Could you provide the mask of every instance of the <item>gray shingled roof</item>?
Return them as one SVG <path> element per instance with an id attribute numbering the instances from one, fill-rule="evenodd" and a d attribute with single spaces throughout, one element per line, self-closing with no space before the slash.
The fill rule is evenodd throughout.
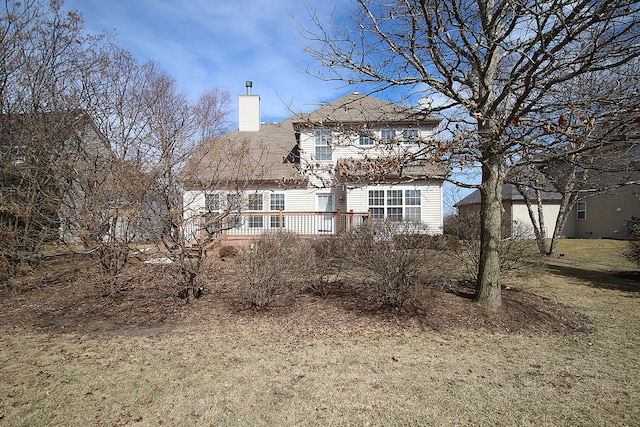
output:
<path id="1" fill-rule="evenodd" d="M 252 181 L 269 183 L 282 182 L 301 182 L 297 162 L 291 162 L 298 155 L 295 129 L 306 124 L 331 123 L 365 124 L 398 123 L 416 123 L 437 125 L 441 119 L 419 114 L 414 110 L 410 110 L 372 96 L 354 92 L 321 107 L 312 113 L 295 115 L 279 123 L 263 123 L 257 132 L 242 132 L 237 130 L 203 144 L 189 161 L 182 175 L 185 184 L 198 186 L 216 184 L 224 180 L 233 180 L 251 172 Z M 442 176 L 445 172 L 440 168 L 429 164 L 407 166 L 403 174 L 411 176 Z M 235 156 L 237 161 L 229 161 Z"/>
<path id="2" fill-rule="evenodd" d="M 523 195 L 519 192 L 514 184 L 504 184 L 502 188 L 502 201 L 520 201 L 524 200 Z M 476 204 L 481 204 L 480 190 L 476 190 L 455 204 L 454 207 Z M 543 191 L 541 194 L 543 201 L 556 200 L 560 200 L 562 196 L 560 193 Z M 533 190 L 529 190 L 528 196 L 531 198 L 535 198 Z"/>
<path id="3" fill-rule="evenodd" d="M 278 123 L 262 124 L 258 132 L 242 132 L 237 130 L 218 138 L 205 142 L 197 151 L 188 163 L 182 176 L 185 182 L 200 185 L 216 182 L 226 179 L 234 180 L 238 178 L 264 182 L 277 182 L 299 180 L 299 174 L 295 164 L 284 161 L 297 144 L 291 119 Z"/>
<path id="4" fill-rule="evenodd" d="M 395 123 L 411 121 L 436 125 L 442 120 L 432 116 L 428 116 L 414 109 L 406 108 L 390 102 L 365 94 L 357 92 L 353 92 L 325 105 L 310 113 L 298 114 L 291 118 L 297 124 L 311 123 L 315 124 L 354 123 Z"/>

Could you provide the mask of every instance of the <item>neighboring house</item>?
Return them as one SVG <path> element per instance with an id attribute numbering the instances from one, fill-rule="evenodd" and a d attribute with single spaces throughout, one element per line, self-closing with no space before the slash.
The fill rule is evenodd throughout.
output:
<path id="1" fill-rule="evenodd" d="M 569 215 L 562 233 L 562 237 L 573 238 L 591 238 L 624 239 L 628 238 L 628 228 L 632 217 L 640 217 L 640 200 L 637 196 L 640 192 L 640 185 L 628 185 L 605 193 L 592 196 L 578 202 Z M 512 236 L 516 226 L 527 231 L 526 236 L 533 238 L 533 228 L 524 199 L 513 184 L 504 184 L 503 191 L 504 221 L 508 229 L 507 234 Z M 551 237 L 554 229 L 559 210 L 561 194 L 553 192 L 542 192 L 542 202 L 546 236 Z M 461 215 L 471 214 L 479 212 L 480 206 L 480 192 L 476 190 L 455 205 Z M 533 209 L 537 219 L 537 205 L 533 204 Z M 535 201 L 535 196 L 531 193 L 530 198 Z"/>
<path id="2" fill-rule="evenodd" d="M 586 238 L 629 239 L 629 228 L 632 218 L 640 218 L 640 185 L 628 185 L 600 194 L 579 201 L 569 216 L 573 223 L 573 229 L 569 229 L 569 220 L 567 226 L 567 237 Z"/>
<path id="3" fill-rule="evenodd" d="M 505 184 L 502 189 L 503 213 L 503 223 L 506 228 L 502 233 L 511 236 L 518 235 L 533 238 L 534 236 L 533 227 L 523 195 L 518 191 L 515 185 L 511 184 Z M 545 232 L 550 237 L 553 232 L 555 226 L 555 222 L 559 212 L 561 197 L 560 193 L 550 192 L 541 192 L 541 196 L 543 207 L 543 217 L 545 225 Z M 458 210 L 459 214 L 464 215 L 476 215 L 480 209 L 480 193 L 477 189 L 454 205 Z M 537 200 L 532 190 L 528 197 L 533 200 Z M 537 205 L 534 205 L 534 213 L 537 220 L 538 213 Z"/>
<path id="4" fill-rule="evenodd" d="M 78 183 L 85 176 L 77 166 L 79 158 L 85 158 L 87 153 L 93 153 L 93 159 L 102 158 L 109 149 L 106 139 L 98 132 L 90 118 L 78 111 L 62 112 L 19 114 L 9 114 L 0 116 L 0 162 L 2 166 L 0 176 L 0 199 L 2 206 L 15 208 L 2 210 L 2 227 L 13 226 L 25 233 L 31 233 L 30 229 L 37 230 L 40 238 L 51 239 L 57 236 L 66 241 L 75 241 L 73 234 L 77 227 L 84 200 L 83 194 L 78 193 Z"/>
<path id="5" fill-rule="evenodd" d="M 44 240 L 61 239 L 67 243 L 80 243 L 85 236 L 97 242 L 109 235 L 130 240 L 149 240 L 158 238 L 159 229 L 158 209 L 151 209 L 153 200 L 152 193 L 125 183 L 136 198 L 144 197 L 138 204 L 142 205 L 139 210 L 147 213 L 132 215 L 134 201 L 122 201 L 119 206 L 114 206 L 115 195 L 124 193 L 123 188 L 116 185 L 124 171 L 132 171 L 129 175 L 137 177 L 136 182 L 144 182 L 141 172 L 134 171 L 134 167 L 116 159 L 106 138 L 99 130 L 92 119 L 82 111 L 31 114 L 0 115 L 0 207 L 0 219 L 3 227 L 22 227 L 27 233 L 30 228 L 37 228 Z"/>
<path id="6" fill-rule="evenodd" d="M 442 233 L 443 223 L 443 179 L 445 172 L 429 163 L 409 162 L 411 154 L 423 148 L 422 142 L 431 138 L 439 119 L 355 91 L 307 114 L 297 114 L 278 123 L 260 123 L 260 96 L 251 94 L 239 95 L 239 129 L 202 145 L 188 164 L 183 177 L 186 191 L 184 198 L 184 218 L 191 227 L 191 233 L 197 233 L 206 216 L 226 211 L 237 211 L 232 229 L 225 231 L 228 235 L 252 235 L 271 230 L 284 230 L 309 235 L 334 234 L 370 218 L 421 221 L 432 234 Z"/>

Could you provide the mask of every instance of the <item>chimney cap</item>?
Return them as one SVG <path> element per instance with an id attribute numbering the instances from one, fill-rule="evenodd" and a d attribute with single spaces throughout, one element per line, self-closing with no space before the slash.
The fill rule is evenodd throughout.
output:
<path id="1" fill-rule="evenodd" d="M 251 88 L 252 86 L 252 81 L 246 81 L 246 83 L 245 83 L 247 88 Z"/>

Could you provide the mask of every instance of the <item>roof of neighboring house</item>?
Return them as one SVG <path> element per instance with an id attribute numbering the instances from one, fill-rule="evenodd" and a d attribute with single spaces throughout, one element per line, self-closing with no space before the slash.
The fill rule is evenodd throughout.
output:
<path id="1" fill-rule="evenodd" d="M 58 111 L 42 113 L 32 113 L 0 114 L 0 159 L 7 155 L 7 151 L 13 151 L 28 146 L 32 155 L 40 155 L 50 157 L 55 154 L 68 156 L 72 153 L 95 154 L 99 153 L 110 156 L 112 152 L 108 140 L 100 131 L 91 117 L 83 111 L 79 110 L 71 111 Z"/>
<path id="2" fill-rule="evenodd" d="M 502 188 L 502 201 L 520 201 L 524 200 L 523 195 L 519 192 L 514 184 L 504 184 Z M 458 202 L 454 206 L 456 207 L 477 204 L 481 203 L 480 190 L 476 190 Z M 560 193 L 543 191 L 542 190 L 541 195 L 543 201 L 558 200 L 562 197 Z M 527 189 L 527 194 L 530 198 L 535 199 L 534 189 Z"/>
<path id="3" fill-rule="evenodd" d="M 357 92 L 353 92 L 329 103 L 310 113 L 301 113 L 292 117 L 293 121 L 298 125 L 307 123 L 311 124 L 378 123 L 404 123 L 411 122 L 436 125 L 440 122 L 440 118 L 429 116 L 415 109 L 403 107 L 397 104 L 390 102 L 365 94 Z"/>

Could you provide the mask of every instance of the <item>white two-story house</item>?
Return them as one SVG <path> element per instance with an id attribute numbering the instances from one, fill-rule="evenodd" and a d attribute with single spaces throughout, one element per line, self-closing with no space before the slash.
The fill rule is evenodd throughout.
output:
<path id="1" fill-rule="evenodd" d="M 228 211 L 224 232 L 231 236 L 255 235 L 270 230 L 284 230 L 307 235 L 339 233 L 365 220 L 390 219 L 421 222 L 429 233 L 440 234 L 443 226 L 443 184 L 444 170 L 420 158 L 440 119 L 361 93 L 353 92 L 321 107 L 311 113 L 297 114 L 280 122 L 263 124 L 260 120 L 260 96 L 248 93 L 239 97 L 239 129 L 202 145 L 185 169 L 184 220 L 196 231 L 204 227 L 202 218 L 215 216 Z"/>

